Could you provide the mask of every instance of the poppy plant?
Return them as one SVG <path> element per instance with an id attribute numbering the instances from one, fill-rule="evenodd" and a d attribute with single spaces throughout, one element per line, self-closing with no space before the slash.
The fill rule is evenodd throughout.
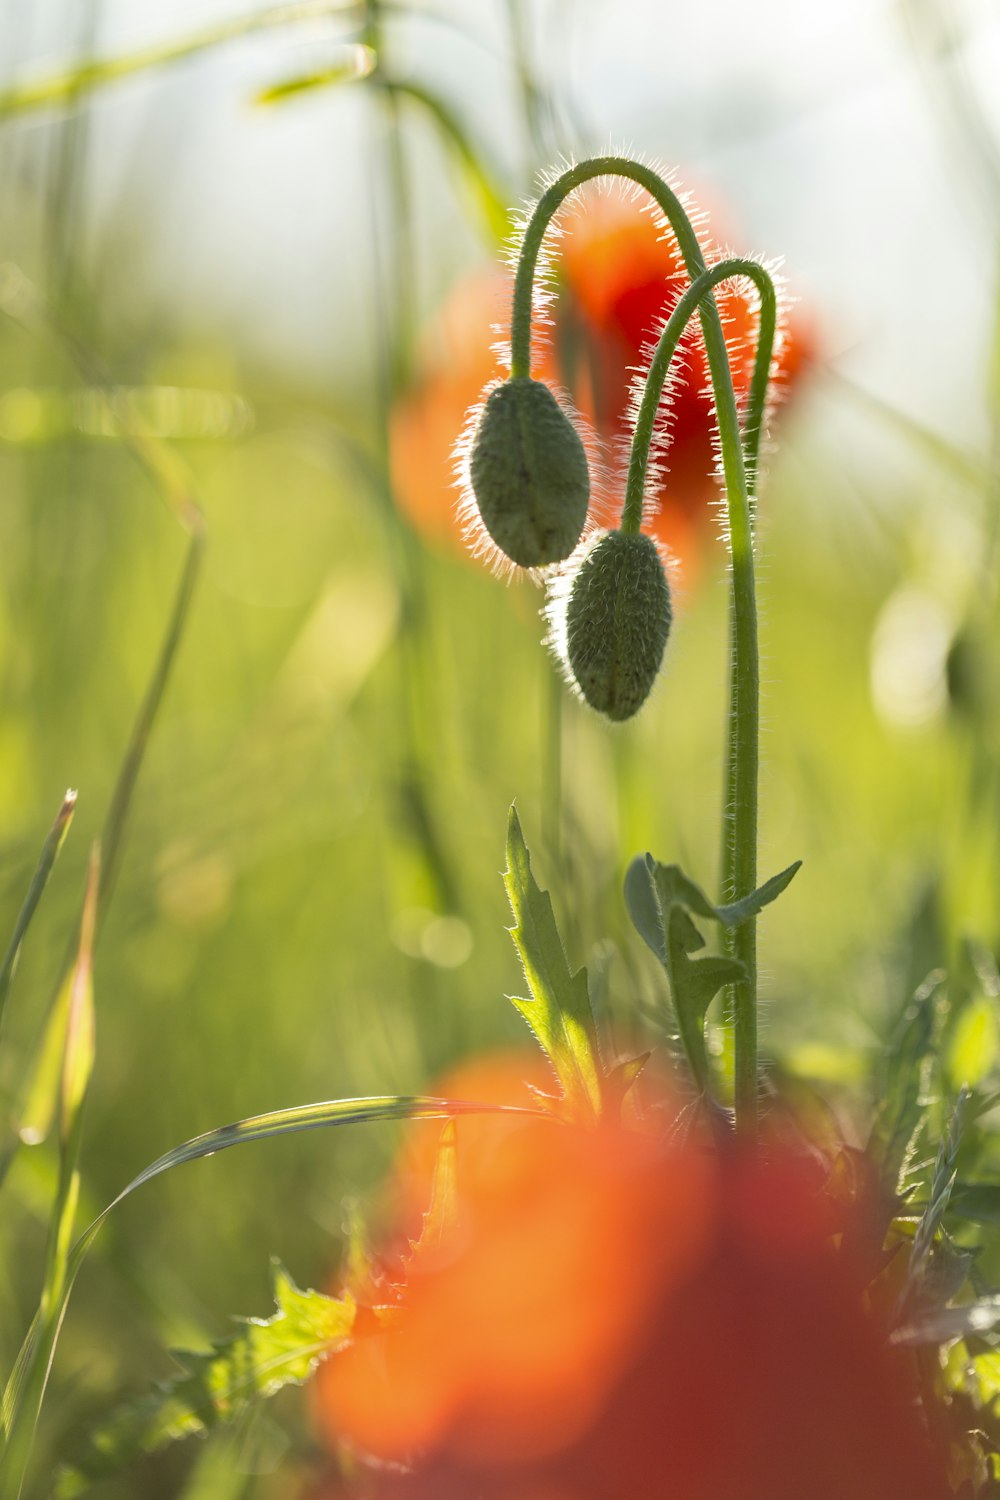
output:
<path id="1" fill-rule="evenodd" d="M 635 376 L 648 362 L 649 349 L 689 283 L 674 239 L 625 197 L 590 194 L 566 208 L 550 311 L 552 335 L 537 357 L 538 377 L 568 391 L 607 452 L 613 452 L 627 439 Z M 417 379 L 393 412 L 391 431 L 392 472 L 398 504 L 420 533 L 431 540 L 454 539 L 462 530 L 456 519 L 452 467 L 453 437 L 486 385 L 503 373 L 500 356 L 491 343 L 490 328 L 504 321 L 509 313 L 511 282 L 500 272 L 483 274 L 461 284 L 446 301 L 423 350 Z M 685 334 L 669 392 L 669 411 L 658 422 L 657 445 L 665 454 L 662 479 L 649 494 L 647 529 L 689 566 L 712 529 L 712 502 L 717 493 L 714 416 L 704 349 L 696 321 Z M 731 281 L 716 290 L 738 400 L 747 397 L 751 379 L 757 315 L 753 295 L 741 284 Z M 779 331 L 771 389 L 777 396 L 789 392 L 814 354 L 814 340 L 806 318 L 791 315 Z"/>
<path id="2" fill-rule="evenodd" d="M 863 1208 L 827 1196 L 818 1163 L 781 1144 L 759 1149 L 608 1124 L 585 1130 L 541 1118 L 478 1120 L 466 1139 L 459 1127 L 457 1192 L 447 1227 L 417 1241 L 387 1310 L 353 1346 L 321 1369 L 317 1388 L 321 1421 L 331 1435 L 378 1461 L 374 1494 L 388 1500 L 615 1500 L 624 1495 L 669 1495 L 671 1500 L 884 1500 L 944 1500 L 950 1493 L 942 1463 L 918 1417 L 907 1369 L 864 1302 L 864 1270 L 845 1246 L 863 1241 Z"/>

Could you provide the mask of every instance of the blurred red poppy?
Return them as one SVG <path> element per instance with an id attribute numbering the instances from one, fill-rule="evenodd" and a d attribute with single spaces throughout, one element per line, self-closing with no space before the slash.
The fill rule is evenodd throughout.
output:
<path id="1" fill-rule="evenodd" d="M 551 336 L 535 340 L 535 373 L 569 390 L 582 413 L 612 447 L 626 436 L 632 373 L 644 364 L 644 353 L 689 282 L 673 242 L 637 204 L 614 195 L 587 195 L 564 212 Z M 460 285 L 445 304 L 424 348 L 416 385 L 396 407 L 391 424 L 392 471 L 398 503 L 420 533 L 432 540 L 457 536 L 452 464 L 455 439 L 487 382 L 504 371 L 492 344 L 509 317 L 510 278 L 498 272 L 483 274 Z M 717 494 L 713 441 L 714 422 L 703 348 L 694 324 L 682 342 L 669 402 L 668 476 L 654 495 L 655 509 L 649 528 L 683 560 L 691 561 L 714 527 L 711 502 Z M 748 393 L 756 318 L 751 295 L 743 283 L 728 283 L 717 291 L 738 398 Z M 787 393 L 815 354 L 815 342 L 808 321 L 799 315 L 787 318 L 776 364 L 776 389 Z"/>
<path id="2" fill-rule="evenodd" d="M 951 1492 L 912 1399 L 907 1370 L 863 1305 L 863 1272 L 835 1237 L 854 1243 L 858 1208 L 827 1197 L 815 1162 L 779 1145 L 763 1154 L 613 1126 L 587 1130 L 533 1118 L 481 1119 L 467 1140 L 459 1126 L 457 1210 L 449 1228 L 414 1251 L 390 1317 L 320 1369 L 317 1392 L 321 1422 L 331 1436 L 392 1467 L 377 1471 L 372 1492 L 381 1500 L 616 1500 L 626 1496 L 669 1496 L 669 1500 L 946 1500 Z"/>

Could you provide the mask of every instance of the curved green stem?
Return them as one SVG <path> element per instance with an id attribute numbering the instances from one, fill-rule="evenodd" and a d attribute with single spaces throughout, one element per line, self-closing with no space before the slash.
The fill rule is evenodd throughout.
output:
<path id="1" fill-rule="evenodd" d="M 770 274 L 757 262 L 743 258 L 731 258 L 713 265 L 693 282 L 677 302 L 659 338 L 646 375 L 631 446 L 621 530 L 636 535 L 641 529 L 645 485 L 655 422 L 674 355 L 690 319 L 708 294 L 720 283 L 742 276 L 752 281 L 760 297 L 759 329 L 750 394 L 743 429 L 744 469 L 749 477 L 756 467 L 776 328 L 776 293 Z"/>
<path id="2" fill-rule="evenodd" d="M 736 401 L 723 330 L 713 295 L 707 294 L 699 309 L 717 416 L 726 493 L 731 564 L 732 674 L 727 763 L 726 804 L 731 804 L 732 858 L 727 872 L 738 898 L 756 888 L 759 739 L 759 675 L 752 528 L 748 485 Z M 521 248 L 515 283 L 511 335 L 511 377 L 530 375 L 532 296 L 536 263 L 549 222 L 568 195 L 584 183 L 600 176 L 617 176 L 634 182 L 650 193 L 670 224 L 690 280 L 695 282 L 707 268 L 698 239 L 679 198 L 653 170 L 625 158 L 610 156 L 589 159 L 563 173 L 542 195 L 530 219 Z M 735 1103 L 738 1124 L 752 1133 L 757 1111 L 756 921 L 750 917 L 733 931 L 733 955 L 742 963 L 746 976 L 734 987 Z"/>

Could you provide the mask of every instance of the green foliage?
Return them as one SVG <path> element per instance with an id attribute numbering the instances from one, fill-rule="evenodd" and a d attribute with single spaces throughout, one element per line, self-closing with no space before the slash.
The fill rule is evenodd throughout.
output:
<path id="1" fill-rule="evenodd" d="M 516 925 L 510 929 L 531 993 L 531 999 L 509 997 L 530 1026 L 555 1072 L 567 1112 L 576 1119 L 590 1120 L 601 1113 L 603 1073 L 585 969 L 570 973 L 548 893 L 540 889 L 531 870 L 530 858 L 515 808 L 511 806 L 508 822 L 505 885 Z"/>
<path id="2" fill-rule="evenodd" d="M 677 865 L 663 865 L 648 854 L 634 858 L 626 873 L 624 889 L 626 905 L 634 927 L 665 968 L 680 1036 L 694 1080 L 700 1092 L 710 1095 L 711 1075 L 704 1034 L 707 1010 L 720 989 L 743 978 L 743 966 L 734 959 L 722 956 L 690 957 L 706 945 L 691 915 L 731 927 L 755 914 L 777 898 L 794 877 L 802 862 L 792 865 L 737 902 L 717 907 Z"/>
<path id="3" fill-rule="evenodd" d="M 876 1110 L 869 1143 L 869 1148 L 890 1191 L 898 1193 L 903 1191 L 925 1117 L 931 1073 L 936 1060 L 937 1048 L 947 1013 L 943 974 L 936 971 L 929 976 L 900 1014 L 881 1058 L 876 1089 Z"/>
<path id="4" fill-rule="evenodd" d="M 56 1494 L 64 1500 L 86 1493 L 90 1485 L 132 1463 L 141 1454 L 154 1451 L 175 1440 L 209 1432 L 242 1416 L 254 1401 L 270 1396 L 285 1386 L 305 1382 L 321 1359 L 348 1341 L 354 1324 L 355 1304 L 349 1293 L 339 1300 L 312 1290 L 300 1291 L 282 1265 L 274 1261 L 272 1277 L 276 1311 L 268 1320 L 243 1319 L 237 1332 L 204 1352 L 177 1352 L 182 1373 L 158 1385 L 149 1395 L 116 1411 L 94 1429 L 85 1448 L 59 1478 Z"/>
<path id="5" fill-rule="evenodd" d="M 50 1213 L 43 1282 L 38 1307 L 4 1390 L 0 1418 L 4 1440 L 0 1458 L 0 1497 L 4 1500 L 18 1500 L 22 1490 L 53 1357 L 74 1278 L 73 1234 L 79 1195 L 83 1114 L 95 1057 L 93 976 L 93 951 L 100 879 L 100 859 L 95 849 L 88 870 L 76 957 L 65 984 L 64 1028 L 55 1107 L 59 1126 L 59 1178 Z"/>
<path id="6" fill-rule="evenodd" d="M 24 939 L 72 822 L 76 801 L 76 791 L 69 790 L 66 794 L 41 851 L 38 864 L 16 922 L 6 953 L 0 966 L 0 1028 L 2 1025 L 4 1012 L 11 984 L 16 970 Z"/>

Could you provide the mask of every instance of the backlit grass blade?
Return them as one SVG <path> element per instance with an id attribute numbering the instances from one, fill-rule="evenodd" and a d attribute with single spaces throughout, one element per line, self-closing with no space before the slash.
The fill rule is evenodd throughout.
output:
<path id="1" fill-rule="evenodd" d="M 58 1335 L 75 1279 L 88 1251 L 109 1214 L 140 1187 L 180 1165 L 209 1156 L 236 1145 L 327 1126 L 407 1119 L 453 1119 L 461 1115 L 500 1114 L 547 1116 L 547 1112 L 526 1107 L 487 1104 L 429 1096 L 390 1095 L 320 1102 L 257 1115 L 200 1135 L 166 1153 L 140 1172 L 85 1230 L 68 1255 L 60 1281 L 58 1303 L 42 1309 L 28 1333 L 3 1400 L 3 1426 L 9 1436 L 0 1464 L 0 1500 L 17 1500 L 21 1485 Z"/>
<path id="2" fill-rule="evenodd" d="M 383 84 L 393 92 L 413 100 L 431 116 L 442 136 L 452 148 L 465 175 L 491 235 L 498 241 L 503 241 L 511 228 L 505 196 L 499 192 L 490 173 L 457 116 L 434 92 L 410 80 L 395 81 Z"/>
<path id="3" fill-rule="evenodd" d="M 72 1237 L 79 1193 L 79 1164 L 84 1108 L 95 1055 L 92 964 L 101 865 L 96 849 L 89 866 L 77 958 L 69 977 L 61 1071 L 58 1092 L 59 1144 L 59 1179 L 50 1219 L 44 1279 L 38 1310 L 7 1385 L 2 1401 L 2 1428 L 6 1440 L 0 1458 L 0 1500 L 17 1500 L 24 1482 L 52 1360 L 75 1271 L 72 1266 Z"/>
<path id="4" fill-rule="evenodd" d="M 359 81 L 369 77 L 376 65 L 376 57 L 373 49 L 358 43 L 349 43 L 338 49 L 335 61 L 328 62 L 326 66 L 288 76 L 259 90 L 253 95 L 252 103 L 257 106 L 272 106 L 317 90 Z"/>
<path id="5" fill-rule="evenodd" d="M 70 826 L 76 805 L 77 793 L 71 789 L 66 792 L 59 811 L 43 846 L 35 872 L 16 922 L 12 936 L 0 969 L 0 1027 L 2 1022 L 7 999 L 20 954 L 22 944 Z"/>
<path id="6" fill-rule="evenodd" d="M 69 68 L 14 84 L 0 91 L 0 118 L 73 104 L 82 96 L 131 76 L 180 62 L 256 32 L 341 14 L 349 21 L 359 13 L 360 5 L 342 0 L 299 0 L 295 3 L 270 6 L 253 14 L 236 17 L 202 29 L 179 39 L 155 44 L 115 57 L 86 59 Z"/>

